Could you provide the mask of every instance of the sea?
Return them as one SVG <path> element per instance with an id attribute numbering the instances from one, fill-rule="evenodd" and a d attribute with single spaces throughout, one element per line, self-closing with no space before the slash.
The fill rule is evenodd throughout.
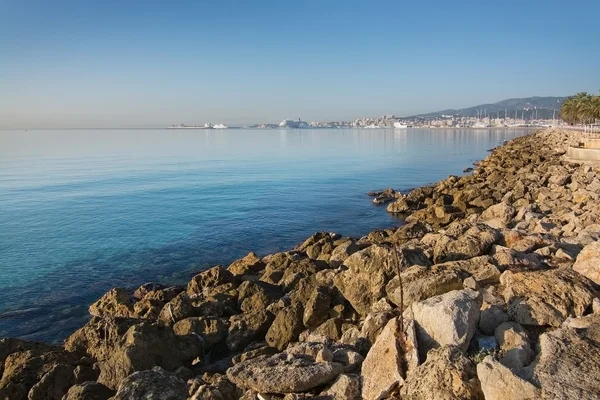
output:
<path id="1" fill-rule="evenodd" d="M 87 307 L 113 286 L 133 289 L 146 282 L 182 284 L 199 271 L 215 265 L 226 265 L 252 251 L 264 255 L 293 248 L 317 230 L 359 237 L 375 229 L 399 226 L 404 222 L 372 203 L 366 192 L 391 187 L 402 192 L 458 174 L 505 141 L 529 132 L 524 129 L 409 129 L 399 130 L 375 129 L 251 130 L 241 129 L 203 130 L 181 129 L 124 129 L 114 130 L 0 130 L 0 336 L 59 343 L 88 321 Z"/>

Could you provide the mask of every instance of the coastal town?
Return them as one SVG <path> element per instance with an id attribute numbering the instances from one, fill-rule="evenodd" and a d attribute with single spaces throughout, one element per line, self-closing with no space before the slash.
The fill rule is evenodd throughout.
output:
<path id="1" fill-rule="evenodd" d="M 548 127 L 564 125 L 563 121 L 557 118 L 549 119 L 531 119 L 506 117 L 504 118 L 487 116 L 483 117 L 468 117 L 452 115 L 444 115 L 432 117 L 415 117 L 401 118 L 394 115 L 385 115 L 378 117 L 363 117 L 348 121 L 305 121 L 301 119 L 286 119 L 278 124 L 264 123 L 244 126 L 235 128 L 254 129 L 341 129 L 346 128 L 379 129 L 434 128 L 470 128 L 474 129 L 483 128 L 539 127 Z M 183 124 L 169 126 L 168 129 L 228 129 L 227 125 L 221 124 L 213 125 L 209 123 L 202 125 L 188 125 Z"/>

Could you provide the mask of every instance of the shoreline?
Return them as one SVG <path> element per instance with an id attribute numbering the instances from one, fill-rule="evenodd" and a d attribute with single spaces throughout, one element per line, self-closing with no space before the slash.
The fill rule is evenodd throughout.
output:
<path id="1" fill-rule="evenodd" d="M 564 160 L 565 146 L 578 140 L 573 132 L 547 128 L 506 142 L 477 164 L 471 174 L 450 177 L 435 184 L 414 189 L 407 194 L 394 193 L 387 211 L 407 214 L 405 226 L 373 231 L 359 239 L 323 232 L 316 233 L 292 250 L 260 257 L 252 253 L 226 267 L 219 266 L 197 273 L 185 287 L 165 287 L 158 284 L 144 284 L 133 293 L 116 287 L 88 308 L 93 318 L 59 347 L 12 338 L 0 341 L 0 398 L 38 398 L 52 387 L 68 400 L 82 393 L 95 393 L 101 398 L 129 399 L 140 386 L 158 396 L 168 386 L 177 398 L 256 398 L 258 393 L 270 393 L 283 398 L 303 398 L 302 393 L 323 398 L 383 398 L 400 394 L 422 399 L 459 390 L 470 398 L 490 398 L 494 379 L 512 383 L 535 398 L 543 394 L 570 398 L 563 368 L 600 370 L 600 363 L 592 357 L 581 365 L 570 365 L 580 351 L 600 356 L 600 346 L 593 347 L 593 329 L 600 329 L 600 319 L 591 311 L 600 310 L 600 257 L 594 247 L 600 237 L 600 212 L 594 206 L 600 197 L 600 170 Z M 576 335 L 584 349 L 546 344 L 558 330 L 562 336 Z M 599 384 L 582 372 L 575 386 L 582 393 L 594 393 Z M 459 384 L 447 386 L 433 378 L 438 371 L 447 370 Z M 553 352 L 561 355 L 561 361 L 552 357 Z M 590 257 L 599 267 L 590 266 Z M 560 289 L 561 297 L 551 292 Z"/>

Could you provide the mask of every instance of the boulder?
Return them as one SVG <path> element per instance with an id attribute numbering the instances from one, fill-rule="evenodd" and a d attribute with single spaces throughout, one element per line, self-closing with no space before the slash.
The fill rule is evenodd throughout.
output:
<path id="1" fill-rule="evenodd" d="M 540 390 L 529 382 L 524 380 L 516 375 L 509 369 L 497 361 L 490 356 L 486 356 L 482 362 L 477 365 L 477 375 L 481 384 L 481 388 L 486 400 L 535 400 L 540 398 Z"/>
<path id="2" fill-rule="evenodd" d="M 386 292 L 389 300 L 399 307 L 402 303 L 404 308 L 409 307 L 414 302 L 424 300 L 433 296 L 446 293 L 453 290 L 459 290 L 463 288 L 463 277 L 460 272 L 454 269 L 436 265 L 430 268 L 418 266 L 411 267 L 402 272 L 401 275 L 403 285 L 401 290 L 398 277 L 396 275 L 386 286 Z M 402 300 L 400 295 L 402 291 Z"/>
<path id="3" fill-rule="evenodd" d="M 376 400 L 387 397 L 397 392 L 404 382 L 409 364 L 406 359 L 416 352 L 416 344 L 414 341 L 414 336 L 406 335 L 400 330 L 400 326 L 398 318 L 393 318 L 387 324 L 369 351 L 362 365 L 361 378 L 362 376 L 362 398 L 366 400 Z M 412 362 L 417 357 L 415 353 Z"/>
<path id="4" fill-rule="evenodd" d="M 114 400 L 149 399 L 172 400 L 179 400 L 187 398 L 188 392 L 186 382 L 174 374 L 170 373 L 159 367 L 155 367 L 150 370 L 136 372 L 127 377 L 121 384 L 113 399 Z"/>
<path id="5" fill-rule="evenodd" d="M 527 377 L 534 384 L 542 389 L 542 398 L 585 400 L 597 399 L 600 392 L 600 365 L 598 361 L 600 357 L 600 319 L 596 314 L 591 316 L 579 318 L 570 323 L 578 327 L 567 326 L 542 334 L 539 338 L 539 353 L 533 364 L 527 368 Z"/>
<path id="6" fill-rule="evenodd" d="M 334 279 L 334 284 L 359 314 L 364 315 L 369 313 L 371 305 L 385 296 L 385 286 L 387 282 L 396 272 L 396 258 L 393 250 L 387 247 L 378 245 L 374 245 L 355 253 L 348 257 L 343 264 L 349 269 L 337 275 Z M 400 247 L 397 251 L 401 269 L 415 265 L 430 266 L 430 262 L 421 249 L 417 249 L 406 247 Z"/>
<path id="7" fill-rule="evenodd" d="M 493 227 L 498 228 L 507 226 L 514 216 L 515 216 L 516 212 L 515 208 L 511 205 L 504 202 L 499 203 L 489 207 L 483 211 L 479 218 L 480 221 L 485 223 Z"/>
<path id="8" fill-rule="evenodd" d="M 29 391 L 28 396 L 28 400 L 61 400 L 73 383 L 74 379 L 73 374 L 73 366 L 64 364 L 54 364 L 51 368 Z"/>
<path id="9" fill-rule="evenodd" d="M 496 304 L 490 304 L 486 302 L 483 305 L 481 309 L 479 323 L 479 329 L 486 335 L 493 335 L 497 327 L 503 323 L 508 321 L 509 318 L 505 311 L 503 306 Z"/>
<path id="10" fill-rule="evenodd" d="M 597 284 L 600 284 L 600 241 L 595 241 L 585 246 L 578 255 L 573 266 L 573 270 L 583 275 Z"/>
<path id="11" fill-rule="evenodd" d="M 89 356 L 101 361 L 108 359 L 111 355 L 114 348 L 118 346 L 121 339 L 130 328 L 132 326 L 140 322 L 139 320 L 126 318 L 106 318 L 92 317 L 88 323 L 71 335 L 65 342 L 65 349 L 76 354 Z"/>
<path id="12" fill-rule="evenodd" d="M 417 368 L 414 373 L 410 374 L 401 390 L 401 394 L 399 398 L 411 400 L 446 399 L 463 399 L 484 400 L 483 394 L 476 376 L 476 367 L 469 359 L 464 356 L 460 348 L 452 346 L 444 346 L 430 351 L 426 361 Z"/>
<path id="13" fill-rule="evenodd" d="M 411 308 L 414 317 L 421 361 L 426 359 L 429 350 L 442 346 L 449 345 L 458 347 L 466 351 L 477 327 L 482 299 L 479 293 L 470 289 L 452 291 L 420 302 L 414 303 Z"/>
<path id="14" fill-rule="evenodd" d="M 80 384 L 75 385 L 70 388 L 67 393 L 62 400 L 107 400 L 112 397 L 115 393 L 114 391 L 99 383 L 92 381 L 88 381 Z"/>
<path id="15" fill-rule="evenodd" d="M 97 301 L 89 307 L 89 312 L 92 316 L 101 317 L 128 317 L 132 315 L 133 311 L 133 303 L 129 295 L 125 289 L 119 288 L 115 288 L 104 294 L 98 301 Z"/>
<path id="16" fill-rule="evenodd" d="M 280 310 L 277 314 L 265 337 L 268 344 L 272 347 L 276 347 L 281 351 L 291 342 L 297 340 L 299 335 L 303 329 L 303 325 L 302 321 L 303 317 L 303 309 L 301 305 L 297 303 Z"/>
<path id="17" fill-rule="evenodd" d="M 527 333 L 520 324 L 512 322 L 504 322 L 497 327 L 495 331 L 495 337 L 503 353 L 500 363 L 509 368 L 516 371 L 530 364 L 535 354 L 531 346 Z"/>
<path id="18" fill-rule="evenodd" d="M 244 281 L 238 288 L 238 308 L 243 312 L 251 312 L 266 309 L 268 306 L 282 295 L 279 287 L 268 283 L 257 281 L 258 282 Z"/>
<path id="19" fill-rule="evenodd" d="M 203 293 L 204 289 L 218 286 L 229 283 L 235 283 L 235 279 L 233 274 L 222 266 L 216 266 L 198 274 L 193 277 L 188 284 L 187 289 L 187 293 L 191 296 Z"/>
<path id="20" fill-rule="evenodd" d="M 229 321 L 229 329 L 226 341 L 227 346 L 230 350 L 235 351 L 241 350 L 253 341 L 258 341 L 263 340 L 274 318 L 273 314 L 266 310 L 259 310 L 254 312 L 232 316 Z"/>
<path id="21" fill-rule="evenodd" d="M 360 377 L 352 374 L 340 374 L 334 382 L 327 389 L 320 393 L 319 398 L 330 400 L 361 400 L 361 386 Z"/>
<path id="22" fill-rule="evenodd" d="M 335 247 L 332 252 L 330 257 L 329 262 L 333 267 L 337 267 L 341 265 L 347 258 L 356 252 L 360 250 L 360 248 L 353 239 L 347 239 Z"/>
<path id="23" fill-rule="evenodd" d="M 460 225 L 450 226 L 446 233 L 439 238 L 436 243 L 434 249 L 434 263 L 441 263 L 451 261 L 468 259 L 486 254 L 493 244 L 499 241 L 501 238 L 499 231 L 486 225 L 480 224 L 471 225 Z"/>
<path id="24" fill-rule="evenodd" d="M 227 376 L 230 381 L 242 388 L 248 388 L 260 393 L 287 393 L 304 392 L 331 381 L 343 371 L 343 365 L 335 362 L 317 362 L 314 358 L 304 354 L 298 355 L 284 352 L 271 356 L 260 356 L 238 363 L 227 370 Z"/>
<path id="25" fill-rule="evenodd" d="M 38 386 L 32 393 L 37 400 L 46 393 L 68 389 L 63 386 L 64 379 L 68 374 L 67 368 L 72 373 L 73 367 L 77 360 L 74 355 L 60 350 L 45 351 L 41 348 L 25 346 L 22 351 L 13 352 L 5 357 L 3 372 L 0 382 L 0 399 L 18 400 L 27 398 L 33 387 Z"/>
<path id="26" fill-rule="evenodd" d="M 248 255 L 242 258 L 235 261 L 227 268 L 229 272 L 236 276 L 239 276 L 256 274 L 265 268 L 265 265 L 262 261 L 254 252 L 250 252 Z"/>
<path id="27" fill-rule="evenodd" d="M 332 299 L 328 289 L 323 286 L 319 286 L 313 291 L 304 307 L 303 322 L 305 327 L 312 328 L 318 326 L 328 319 L 330 311 L 330 306 Z"/>
<path id="28" fill-rule="evenodd" d="M 591 306 L 593 299 L 598 295 L 591 281 L 575 272 L 570 270 L 559 269 L 555 270 L 513 273 L 509 271 L 504 272 L 501 277 L 501 283 L 504 288 L 502 293 L 508 305 L 507 313 L 512 320 L 523 325 L 543 326 L 548 325 L 558 327 L 568 317 L 574 317 L 583 315 L 587 308 Z"/>
<path id="29" fill-rule="evenodd" d="M 184 364 L 190 363 L 202 353 L 202 345 L 200 339 L 194 336 L 176 336 L 170 327 L 144 322 L 131 327 L 111 352 L 109 358 L 100 364 L 100 374 L 97 381 L 112 389 L 116 389 L 122 380 L 134 372 L 146 370 L 158 366 L 170 371 L 174 370 Z"/>
<path id="30" fill-rule="evenodd" d="M 228 329 L 228 321 L 221 318 L 213 317 L 191 317 L 179 321 L 173 325 L 173 330 L 176 335 L 189 335 L 191 334 L 200 336 L 203 342 L 203 346 L 210 347 L 224 340 L 227 335 Z"/>

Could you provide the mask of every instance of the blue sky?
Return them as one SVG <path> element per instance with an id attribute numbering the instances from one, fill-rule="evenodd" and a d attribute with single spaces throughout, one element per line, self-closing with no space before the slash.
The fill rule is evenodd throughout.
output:
<path id="1" fill-rule="evenodd" d="M 259 122 L 278 122 L 285 118 L 300 117 L 307 120 L 334 120 L 386 114 L 406 115 L 448 108 L 458 108 L 515 97 L 567 95 L 580 91 L 597 92 L 600 88 L 600 1 L 394 1 L 60 1 L 0 0 L 0 128 L 162 126 L 174 123 L 224 122 L 232 125 Z"/>

